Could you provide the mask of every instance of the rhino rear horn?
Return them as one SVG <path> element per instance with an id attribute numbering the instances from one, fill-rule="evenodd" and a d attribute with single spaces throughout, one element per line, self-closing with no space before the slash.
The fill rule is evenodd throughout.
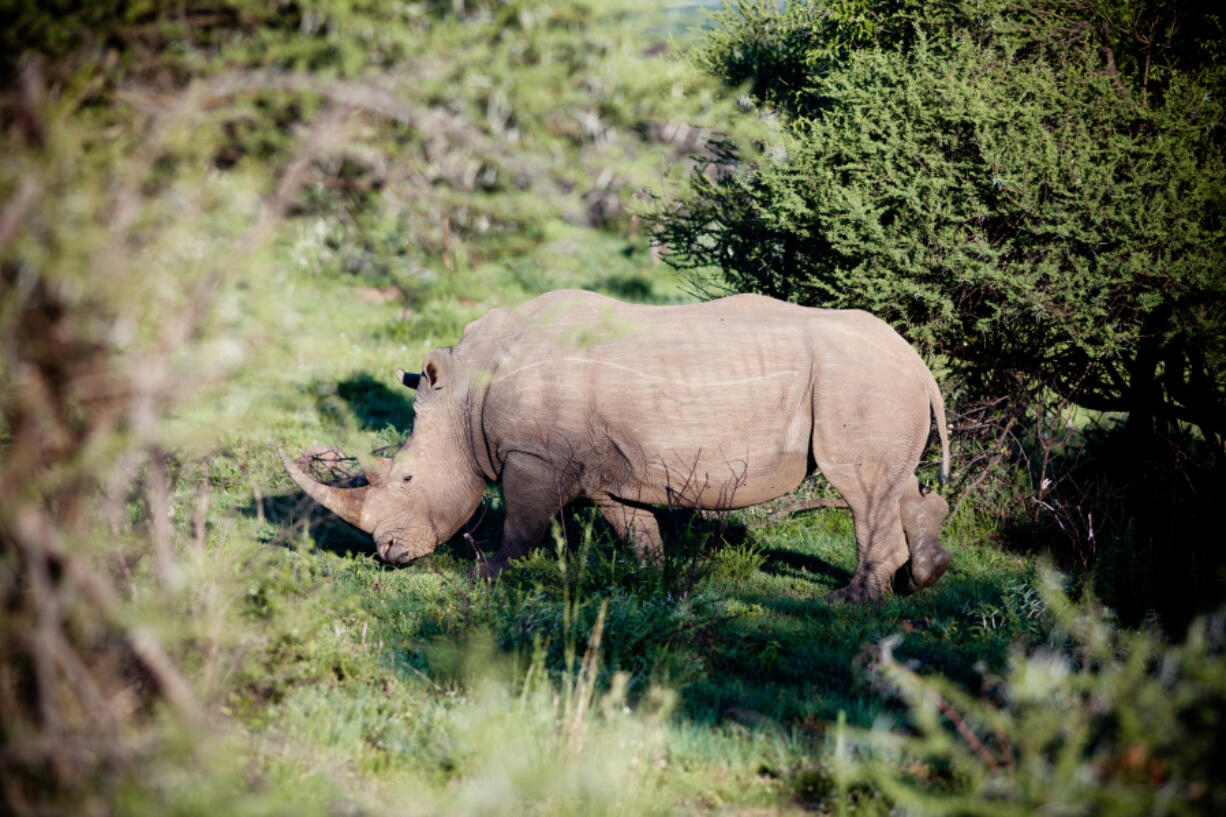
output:
<path id="1" fill-rule="evenodd" d="M 320 483 L 309 475 L 281 449 L 279 453 L 284 466 L 297 485 L 313 499 L 349 523 L 369 533 L 373 533 L 372 529 L 361 524 L 361 514 L 365 499 L 366 487 L 342 489 Z"/>
<path id="2" fill-rule="evenodd" d="M 403 368 L 396 369 L 396 379 L 408 388 L 416 390 L 421 379 L 421 375 L 406 372 Z"/>

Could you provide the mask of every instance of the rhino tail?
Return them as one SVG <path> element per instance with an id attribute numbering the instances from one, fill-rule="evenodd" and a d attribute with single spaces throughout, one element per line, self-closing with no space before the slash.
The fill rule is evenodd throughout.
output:
<path id="1" fill-rule="evenodd" d="M 930 370 L 926 370 L 926 388 L 928 395 L 931 409 L 941 447 L 941 464 L 939 474 L 939 482 L 944 485 L 950 478 L 950 452 L 943 398 L 935 379 Z"/>

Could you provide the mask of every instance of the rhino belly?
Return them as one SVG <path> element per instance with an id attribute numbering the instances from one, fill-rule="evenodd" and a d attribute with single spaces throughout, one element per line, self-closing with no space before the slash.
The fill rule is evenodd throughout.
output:
<path id="1" fill-rule="evenodd" d="M 770 420 L 754 423 L 752 418 L 742 418 L 742 422 L 711 424 L 648 422 L 621 435 L 618 447 L 629 461 L 626 483 L 609 492 L 621 498 L 650 504 L 709 509 L 738 509 L 767 501 L 792 491 L 810 471 L 810 428 L 806 418 L 789 421 Z"/>

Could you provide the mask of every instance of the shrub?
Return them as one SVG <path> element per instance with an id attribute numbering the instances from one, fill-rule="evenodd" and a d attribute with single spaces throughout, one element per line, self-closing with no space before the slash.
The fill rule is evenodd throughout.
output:
<path id="1" fill-rule="evenodd" d="M 1088 408 L 1130 412 L 1135 423 L 1190 421 L 1221 446 L 1225 434 L 1226 288 L 1222 214 L 1226 208 L 1226 158 L 1220 131 L 1226 97 L 1226 65 L 1215 58 L 1192 67 L 1169 66 L 1159 93 L 1156 82 L 1136 90 L 1103 68 L 1101 42 L 1076 40 L 1057 53 L 1041 30 L 1032 41 L 1016 33 L 1020 14 L 1004 5 L 985 6 L 986 23 L 944 30 L 905 4 L 887 18 L 916 28 L 901 44 L 856 48 L 826 65 L 813 64 L 815 51 L 787 54 L 800 85 L 783 98 L 763 92 L 791 115 L 774 157 L 740 173 L 692 176 L 690 199 L 661 215 L 660 228 L 672 262 L 683 269 L 718 268 L 712 286 L 760 292 L 805 304 L 869 309 L 898 327 L 929 356 L 942 356 L 980 398 L 1050 389 Z M 811 11 L 810 36 L 831 49 L 828 16 Z M 757 17 L 745 18 L 728 37 L 760 43 Z M 705 56 L 735 80 L 741 73 L 715 58 L 730 48 L 718 38 Z M 794 27 L 796 10 L 777 14 Z M 1094 9 L 1082 9 L 1087 22 L 1095 22 Z"/>
<path id="2" fill-rule="evenodd" d="M 893 658 L 898 636 L 881 642 L 870 674 L 879 690 L 906 702 L 912 733 L 880 729 L 843 735 L 834 762 L 845 787 L 858 781 L 872 784 L 907 814 L 1216 814 L 1226 807 L 1226 790 L 1217 771 L 1226 759 L 1222 725 L 1226 712 L 1226 611 L 1195 621 L 1182 644 L 1168 644 L 1155 631 L 1130 632 L 1119 628 L 1106 610 L 1093 601 L 1070 602 L 1049 573 L 1037 589 L 1046 604 L 1050 635 L 1046 644 L 1028 652 L 1015 650 L 1002 676 L 985 675 L 983 693 L 977 697 L 936 677 L 919 675 Z"/>

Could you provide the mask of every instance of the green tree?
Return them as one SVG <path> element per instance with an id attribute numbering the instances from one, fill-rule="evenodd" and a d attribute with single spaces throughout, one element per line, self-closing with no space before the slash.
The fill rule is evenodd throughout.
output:
<path id="1" fill-rule="evenodd" d="M 1092 409 L 1129 412 L 1133 428 L 1149 432 L 1191 422 L 1220 450 L 1226 439 L 1226 184 L 1226 69 L 1221 18 L 1207 9 L 1164 3 L 887 3 L 870 1 L 827 5 L 745 2 L 726 10 L 697 60 L 729 82 L 747 83 L 756 101 L 783 121 L 780 139 L 763 161 L 730 172 L 728 162 L 692 176 L 689 199 L 662 211 L 657 223 L 672 264 L 694 271 L 706 287 L 756 291 L 811 305 L 867 308 L 893 323 L 930 356 L 942 356 L 978 399 L 1051 392 Z"/>

